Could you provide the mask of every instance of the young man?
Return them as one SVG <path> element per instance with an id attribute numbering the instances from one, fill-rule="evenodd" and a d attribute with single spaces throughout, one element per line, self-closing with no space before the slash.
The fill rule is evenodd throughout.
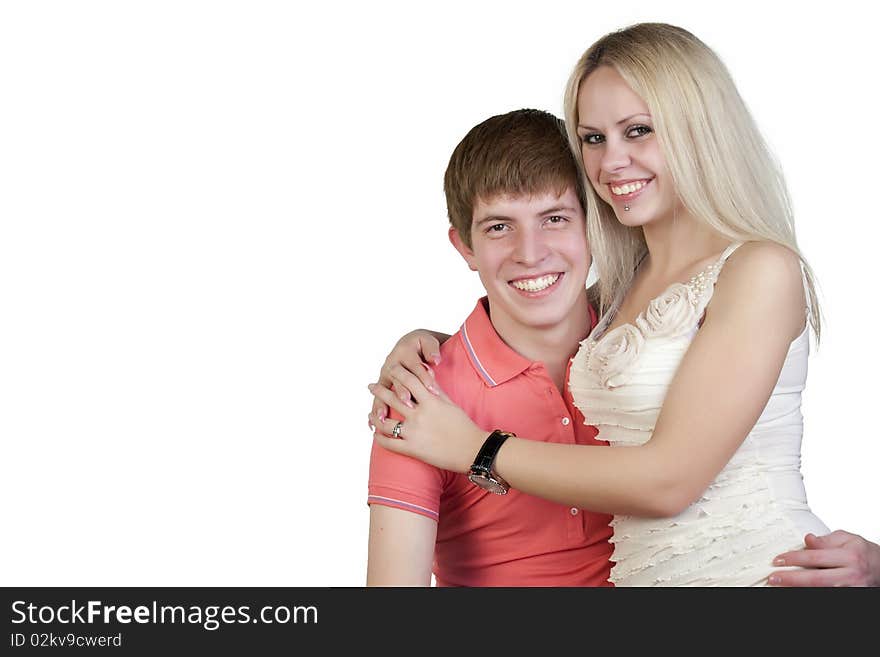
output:
<path id="1" fill-rule="evenodd" d="M 537 110 L 520 110 L 488 119 L 471 130 L 453 152 L 445 177 L 451 241 L 472 270 L 477 271 L 487 293 L 454 336 L 442 345 L 442 361 L 433 372 L 440 387 L 488 432 L 502 426 L 515 433 L 557 443 L 595 443 L 596 429 L 585 425 L 565 386 L 568 363 L 596 320 L 585 286 L 591 260 L 585 225 L 583 191 L 577 165 L 568 147 L 561 120 Z M 370 523 L 368 585 L 430 585 L 432 569 L 440 586 L 606 586 L 610 565 L 610 516 L 566 507 L 512 490 L 500 495 L 505 483 L 475 479 L 494 491 L 477 485 L 467 476 L 450 473 L 373 445 L 369 485 Z"/>

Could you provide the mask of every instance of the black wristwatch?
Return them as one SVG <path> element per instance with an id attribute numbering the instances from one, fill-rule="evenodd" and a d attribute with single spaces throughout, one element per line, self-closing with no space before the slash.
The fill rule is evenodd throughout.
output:
<path id="1" fill-rule="evenodd" d="M 509 437 L 515 437 L 516 434 L 499 430 L 495 430 L 489 435 L 479 451 L 469 471 L 468 478 L 472 483 L 493 493 L 503 495 L 509 491 L 509 484 L 492 471 L 492 465 L 500 448 Z"/>

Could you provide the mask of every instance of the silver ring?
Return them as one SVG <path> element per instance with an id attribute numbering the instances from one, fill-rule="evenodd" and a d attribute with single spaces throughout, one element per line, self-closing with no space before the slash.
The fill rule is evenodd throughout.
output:
<path id="1" fill-rule="evenodd" d="M 398 421 L 397 423 L 392 430 L 392 436 L 395 438 L 400 438 L 400 434 L 403 426 L 403 421 Z"/>

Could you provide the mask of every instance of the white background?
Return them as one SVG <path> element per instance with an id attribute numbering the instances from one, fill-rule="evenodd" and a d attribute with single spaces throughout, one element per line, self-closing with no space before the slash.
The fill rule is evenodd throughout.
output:
<path id="1" fill-rule="evenodd" d="M 563 82 L 583 49 L 605 32 L 643 19 L 676 23 L 695 32 L 724 58 L 786 172 L 796 211 L 800 243 L 819 276 L 827 325 L 820 351 L 814 351 L 805 403 L 804 471 L 810 503 L 827 524 L 880 540 L 877 408 L 878 345 L 876 288 L 878 115 L 876 10 L 861 2 L 808 3 L 610 2 L 463 2 L 426 3 L 152 2 L 4 2 L 0 15 L 0 585 L 228 585 L 361 586 L 364 581 L 368 511 L 365 502 L 369 447 L 367 386 L 398 335 L 419 325 L 454 332 L 482 290 L 447 241 L 442 175 L 451 150 L 473 123 L 522 106 L 561 112 Z"/>

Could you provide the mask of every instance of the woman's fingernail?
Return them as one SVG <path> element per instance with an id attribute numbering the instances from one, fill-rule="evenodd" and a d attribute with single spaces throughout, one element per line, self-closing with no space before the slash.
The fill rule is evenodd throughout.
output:
<path id="1" fill-rule="evenodd" d="M 779 585 L 781 582 L 781 577 L 777 575 L 773 575 L 769 577 L 768 581 L 770 585 Z"/>
<path id="2" fill-rule="evenodd" d="M 378 415 L 378 419 L 380 423 L 385 421 L 384 420 L 386 419 L 386 415 L 385 411 L 380 411 Z"/>
<path id="3" fill-rule="evenodd" d="M 412 402 L 408 399 L 406 399 L 405 401 L 404 399 L 404 404 L 409 408 L 414 408 L 414 406 Z"/>
<path id="4" fill-rule="evenodd" d="M 439 396 L 440 394 L 439 390 L 433 386 L 429 385 L 428 390 L 436 396 Z"/>
<path id="5" fill-rule="evenodd" d="M 368 390 L 372 392 L 373 388 L 374 390 L 375 385 L 371 383 L 372 384 L 368 384 Z"/>
<path id="6" fill-rule="evenodd" d="M 773 561 L 773 565 L 776 566 L 784 566 L 785 564 L 785 559 L 782 557 L 776 557 Z"/>
<path id="7" fill-rule="evenodd" d="M 436 353 L 431 356 L 431 359 L 435 365 L 439 364 L 441 359 L 440 354 Z"/>

